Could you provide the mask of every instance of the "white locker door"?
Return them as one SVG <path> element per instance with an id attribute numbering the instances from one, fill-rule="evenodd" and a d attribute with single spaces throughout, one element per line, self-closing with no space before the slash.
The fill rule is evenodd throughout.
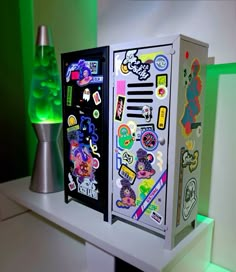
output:
<path id="1" fill-rule="evenodd" d="M 116 51 L 114 51 L 114 93 L 113 106 L 114 110 L 113 141 L 113 214 L 117 215 L 123 218 L 151 228 L 165 230 L 167 174 L 167 163 L 168 131 L 171 89 L 171 53 L 172 45 L 165 46 L 152 46 L 144 48 L 133 48 Z"/>

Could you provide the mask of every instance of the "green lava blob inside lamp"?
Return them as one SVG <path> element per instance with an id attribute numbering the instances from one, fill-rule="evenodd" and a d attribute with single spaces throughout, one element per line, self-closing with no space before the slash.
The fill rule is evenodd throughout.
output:
<path id="1" fill-rule="evenodd" d="M 32 74 L 32 81 L 28 106 L 28 110 L 29 116 L 38 140 L 36 153 L 33 170 L 31 178 L 30 189 L 35 192 L 44 193 L 50 193 L 63 190 L 63 161 L 60 146 L 58 140 L 60 134 L 62 123 L 62 100 L 60 80 L 54 48 L 52 41 L 51 30 L 46 26 L 42 25 L 38 27 L 35 51 L 35 55 Z"/>

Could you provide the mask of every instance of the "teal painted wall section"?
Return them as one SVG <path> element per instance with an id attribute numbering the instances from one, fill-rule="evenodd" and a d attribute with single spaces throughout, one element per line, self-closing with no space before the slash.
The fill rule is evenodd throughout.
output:
<path id="1" fill-rule="evenodd" d="M 24 90 L 24 71 L 23 66 L 21 26 L 20 0 L 13 0 L 11 1 L 2 1 L 0 5 L 1 13 L 0 20 L 1 36 L 0 57 L 1 63 L 0 68 L 1 80 L 0 91 L 1 95 L 0 120 L 1 129 L 0 138 L 0 166 L 0 182 L 6 181 L 28 175 L 28 170 L 27 165 L 28 163 L 27 148 L 28 150 L 26 127 L 25 97 Z M 25 6 L 24 15 L 30 6 L 29 1 L 28 0 L 28 6 Z M 27 2 L 23 0 L 22 2 Z"/>

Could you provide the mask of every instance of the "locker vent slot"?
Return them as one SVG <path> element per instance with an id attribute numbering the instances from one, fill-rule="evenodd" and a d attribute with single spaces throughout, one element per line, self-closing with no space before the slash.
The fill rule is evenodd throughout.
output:
<path id="1" fill-rule="evenodd" d="M 127 99 L 127 102 L 132 103 L 152 103 L 153 101 L 153 99 Z"/>
<path id="2" fill-rule="evenodd" d="M 131 88 L 134 87 L 153 87 L 154 85 L 154 83 L 152 82 L 148 83 L 130 83 L 126 86 Z"/>
<path id="3" fill-rule="evenodd" d="M 127 94 L 130 95 L 153 95 L 153 91 L 128 91 Z"/>

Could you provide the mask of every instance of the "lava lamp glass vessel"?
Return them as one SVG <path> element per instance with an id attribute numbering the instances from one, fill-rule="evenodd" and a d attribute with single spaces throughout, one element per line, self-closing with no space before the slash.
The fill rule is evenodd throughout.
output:
<path id="1" fill-rule="evenodd" d="M 52 41 L 52 37 L 50 29 L 46 26 L 43 25 L 38 27 L 35 51 L 35 56 L 33 65 L 31 89 L 29 98 L 28 109 L 29 116 L 37 137 L 38 138 L 38 142 L 36 154 L 31 181 L 30 188 L 33 191 L 41 193 L 49 193 L 63 190 L 63 166 L 62 157 L 58 140 L 62 123 L 62 113 L 60 79 L 56 60 L 54 47 Z"/>

